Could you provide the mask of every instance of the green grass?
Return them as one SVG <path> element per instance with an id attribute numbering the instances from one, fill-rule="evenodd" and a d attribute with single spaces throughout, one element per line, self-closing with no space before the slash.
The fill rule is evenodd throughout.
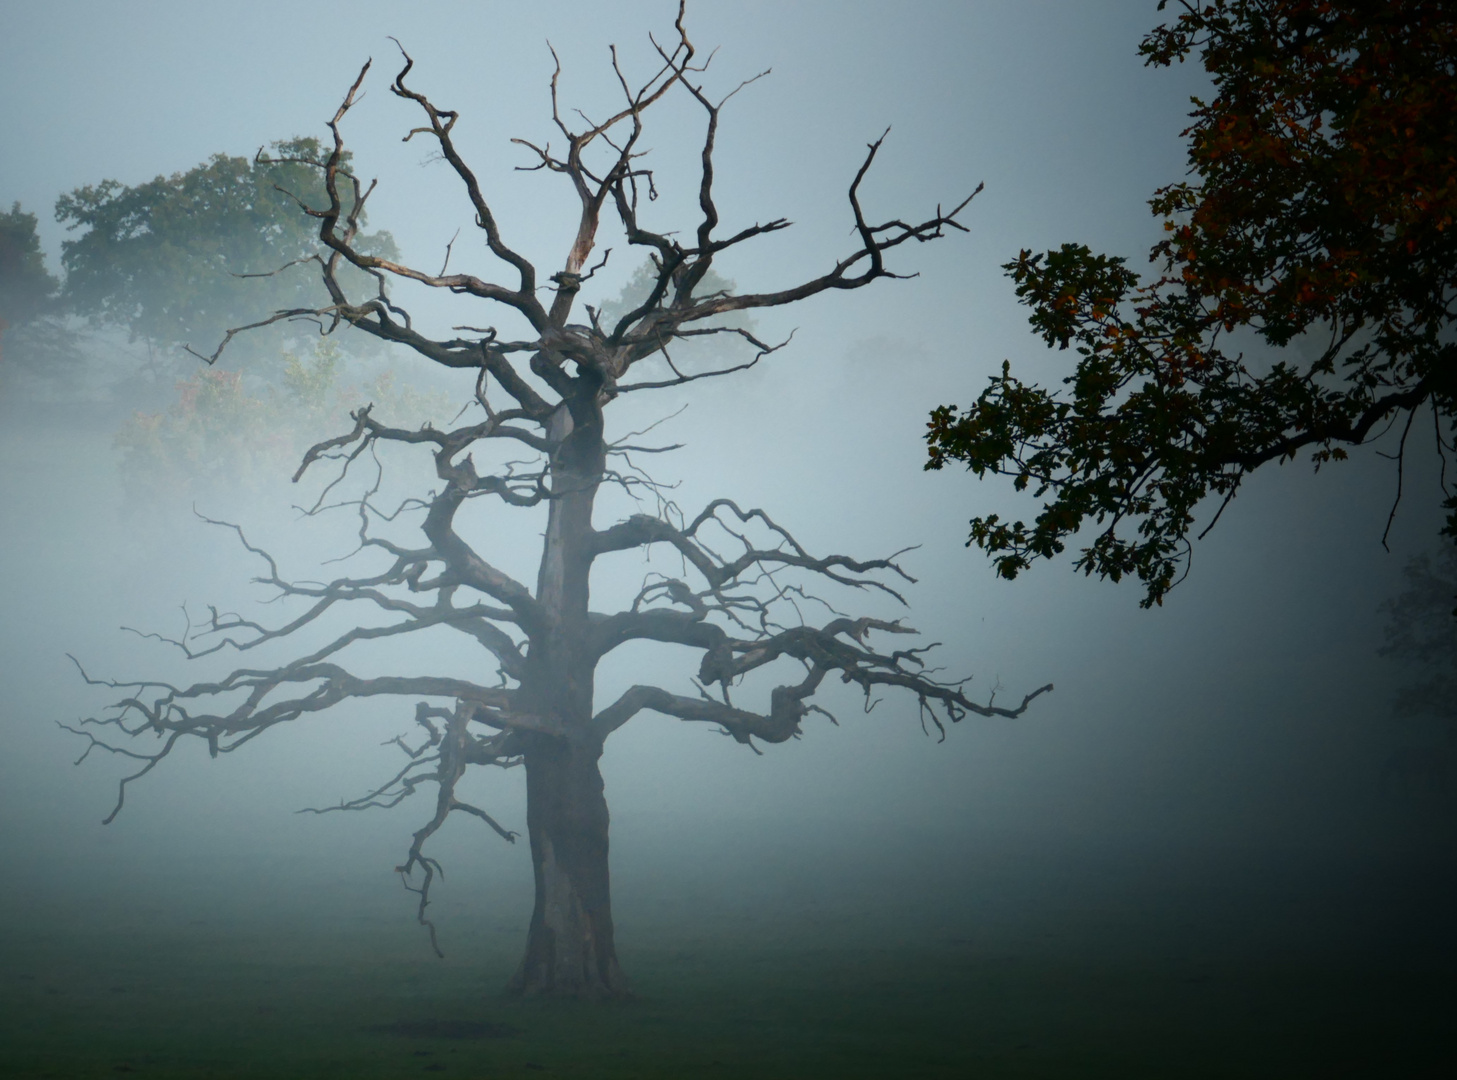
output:
<path id="1" fill-rule="evenodd" d="M 1445 1076 L 1455 1060 L 1440 1038 L 1457 1002 L 1451 980 L 1365 964 L 1215 963 L 1147 959 L 1125 965 L 1084 952 L 1076 961 L 1037 953 L 999 953 L 954 940 L 901 945 L 757 943 L 747 934 L 646 941 L 641 930 L 625 936 L 623 953 L 639 997 L 631 1003 L 591 1004 L 513 1000 L 500 994 L 520 943 L 517 933 L 499 932 L 461 941 L 444 964 L 393 926 L 356 921 L 327 927 L 57 926 L 9 935 L 0 958 L 0 1076 L 61 1078 L 434 1077 L 1162 1077 Z M 435 1020 L 507 1025 L 515 1034 L 477 1039 L 410 1036 L 383 1029 Z"/>

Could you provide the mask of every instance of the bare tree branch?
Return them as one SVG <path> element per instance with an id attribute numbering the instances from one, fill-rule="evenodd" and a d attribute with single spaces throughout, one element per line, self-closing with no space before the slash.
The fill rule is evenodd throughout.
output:
<path id="1" fill-rule="evenodd" d="M 1047 685 L 1010 708 L 968 697 L 964 682 L 938 682 L 922 659 L 930 647 L 873 648 L 870 635 L 912 635 L 899 621 L 846 614 L 816 589 L 904 602 L 910 576 L 897 559 L 812 553 L 763 510 L 717 497 L 689 521 L 631 455 L 672 449 L 609 439 L 604 411 L 620 393 L 684 385 L 745 370 L 783 347 L 714 319 L 905 276 L 887 266 L 887 252 L 956 232 L 971 197 L 918 221 L 868 219 L 859 192 L 886 136 L 873 140 L 847 189 L 857 246 L 819 276 L 784 289 L 737 294 L 701 291 L 718 255 L 790 226 L 782 217 L 736 227 L 720 238 L 714 160 L 723 106 L 765 71 L 712 98 L 680 4 L 674 30 L 646 78 L 633 81 L 610 53 L 621 99 L 597 121 L 559 100 L 560 63 L 550 77 L 551 120 L 566 148 L 517 138 L 542 176 L 562 176 L 572 185 L 572 242 L 543 285 L 534 262 L 507 241 L 482 184 L 455 141 L 459 115 L 413 87 L 408 52 L 389 87 L 423 117 L 403 138 L 429 138 L 449 165 L 504 282 L 451 269 L 454 236 L 436 274 L 361 248 L 363 214 L 374 188 L 348 167 L 344 131 L 371 67 L 366 62 L 328 122 L 333 142 L 323 160 L 294 162 L 320 171 L 327 202 L 294 202 L 319 225 L 318 269 L 330 301 L 316 309 L 283 311 L 229 333 L 207 361 L 214 362 L 237 333 L 284 319 L 312 318 L 326 335 L 346 325 L 474 377 L 473 394 L 448 428 L 390 426 L 365 405 L 351 413 L 352 428 L 309 447 L 292 479 L 330 469 L 305 516 L 342 511 L 357 515 L 359 571 L 327 581 L 294 581 L 235 525 L 222 522 L 266 567 L 256 578 L 289 610 L 272 622 L 216 609 L 176 638 L 148 633 L 195 660 L 298 642 L 299 657 L 277 666 L 243 667 L 191 685 L 87 679 L 118 694 L 109 711 L 69 727 L 97 747 L 140 764 L 120 783 L 114 819 L 130 782 L 153 770 L 184 739 L 199 739 L 213 755 L 234 751 L 272 728 L 371 697 L 414 702 L 414 725 L 391 740 L 406 762 L 362 796 L 311 812 L 392 808 L 433 783 L 436 801 L 398 868 L 437 953 L 436 929 L 426 913 L 439 867 L 427 845 L 453 812 L 476 818 L 508 842 L 518 834 L 457 793 L 471 766 L 524 767 L 538 907 L 516 988 L 526 991 L 621 995 L 626 985 L 616 967 L 606 866 L 607 811 L 598 763 L 606 737 L 642 710 L 714 725 L 749 747 L 794 738 L 811 712 L 834 718 L 812 699 L 828 675 L 859 688 L 869 709 L 882 688 L 900 689 L 918 701 L 922 726 L 944 730 L 966 715 L 1017 718 Z M 683 94 L 704 110 L 694 221 L 683 231 L 658 231 L 643 219 L 659 190 L 642 142 L 650 109 Z M 641 684 L 600 710 L 593 701 L 595 668 L 607 653 L 630 641 L 655 641 L 698 650 L 697 698 Z M 583 283 L 606 264 L 609 248 L 592 264 L 605 213 L 631 246 L 648 249 L 656 272 L 647 297 L 608 328 L 589 306 L 589 326 L 570 320 Z M 477 642 L 487 673 L 367 674 L 356 663 L 365 645 L 424 640 L 437 629 Z M 483 515 L 519 509 L 546 517 L 535 582 L 519 581 L 477 551 L 478 514 L 459 515 L 472 499 Z M 431 337 L 389 293 L 398 280 L 455 294 L 530 329 L 519 339 L 503 338 L 490 315 L 465 314 L 449 336 Z M 598 559 L 626 551 L 677 556 L 677 577 L 652 568 L 627 610 L 592 612 L 589 588 Z M 381 508 L 381 445 L 430 453 L 438 488 Z M 706 371 L 684 371 L 670 355 L 676 343 L 735 336 L 755 351 L 752 359 Z M 730 688 L 784 660 L 798 662 L 803 677 L 774 687 L 759 712 L 733 703 Z M 654 508 L 599 530 L 594 524 L 595 499 L 605 483 Z M 627 380 L 633 364 L 663 355 L 673 378 Z M 121 745 L 135 739 L 161 740 L 147 751 Z M 460 422 L 478 405 L 484 420 Z M 329 620 L 351 614 L 343 631 Z"/>

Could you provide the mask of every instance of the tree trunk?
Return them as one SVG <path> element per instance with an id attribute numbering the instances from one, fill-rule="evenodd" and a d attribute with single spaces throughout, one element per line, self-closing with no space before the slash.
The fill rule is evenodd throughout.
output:
<path id="1" fill-rule="evenodd" d="M 587 730 L 592 715 L 595 657 L 587 646 L 592 506 L 606 461 L 595 389 L 575 404 L 577 416 L 564 404 L 555 414 L 548 432 L 557 444 L 551 463 L 552 495 L 538 580 L 537 598 L 552 617 L 550 625 L 536 632 L 529 643 L 522 699 L 528 708 L 555 719 L 569 734 L 565 737 L 534 736 L 526 739 L 527 820 L 535 882 L 535 902 L 525 956 L 507 989 L 520 994 L 594 998 L 627 996 L 629 991 L 616 959 L 611 911 L 608 854 L 608 812 L 599 765 L 603 742 Z"/>
<path id="2" fill-rule="evenodd" d="M 602 744 L 584 740 L 542 740 L 527 753 L 527 819 L 535 881 L 535 902 L 524 959 L 507 988 L 517 994 L 597 998 L 629 996 L 630 992 L 616 958 L 611 910 L 608 856 L 608 812 L 599 765 Z"/>

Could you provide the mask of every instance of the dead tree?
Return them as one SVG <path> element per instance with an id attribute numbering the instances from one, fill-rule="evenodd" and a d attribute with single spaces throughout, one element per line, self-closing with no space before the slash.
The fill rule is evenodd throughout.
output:
<path id="1" fill-rule="evenodd" d="M 592 517 L 602 485 L 646 482 L 613 459 L 631 448 L 608 440 L 603 413 L 618 397 L 732 373 L 776 350 L 748 330 L 713 325 L 716 315 L 792 304 L 829 290 L 857 289 L 894 275 L 884 262 L 891 249 L 956 230 L 970 197 L 917 223 L 867 220 L 858 191 L 882 144 L 873 141 L 847 190 L 857 246 L 822 275 L 778 292 L 699 295 L 697 288 L 721 253 L 788 226 L 781 218 L 719 235 L 712 159 L 722 105 L 706 94 L 680 9 L 671 46 L 654 43 L 661 64 L 646 83 L 631 84 L 611 54 L 624 99 L 612 116 L 574 129 L 558 104 L 559 63 L 551 81 L 552 118 L 564 141 L 561 150 L 520 140 L 533 168 L 567 177 L 579 203 L 577 233 L 563 264 L 543 287 L 535 264 L 511 246 L 452 133 L 459 117 L 407 84 L 413 65 L 407 53 L 390 89 L 419 108 L 422 123 L 406 136 L 432 140 L 464 188 L 485 245 L 502 267 L 504 284 L 467 273 L 431 273 L 365 253 L 355 243 L 370 191 L 345 165 L 342 127 L 370 68 L 367 63 L 330 122 L 334 150 L 319 162 L 329 205 L 299 207 L 318 221 L 321 250 L 315 259 L 332 302 L 321 309 L 279 311 L 268 319 L 314 318 L 326 333 L 345 325 L 412 350 L 427 361 L 474 373 L 479 418 L 450 430 L 392 428 L 361 407 L 350 431 L 312 447 L 294 478 L 323 459 L 347 467 L 383 444 L 410 444 L 431 452 L 440 489 L 405 506 L 423 516 L 416 547 L 383 536 L 374 488 L 349 504 L 359 514 L 361 547 L 379 559 L 377 573 L 319 583 L 287 581 L 266 551 L 264 582 L 305 606 L 298 616 L 276 627 L 219 613 L 178 644 L 191 656 L 255 647 L 297 633 L 329 612 L 361 606 L 389 617 L 385 626 L 358 626 L 280 668 L 239 668 L 219 680 L 184 687 L 152 682 L 110 683 L 126 696 L 80 729 L 96 746 L 136 758 L 142 766 L 121 782 L 114 818 L 129 782 L 149 772 L 184 738 L 202 739 L 214 755 L 231 752 L 266 731 L 353 699 L 382 695 L 413 700 L 421 745 L 397 739 L 409 760 L 387 783 L 336 810 L 396 805 L 425 785 L 435 785 L 435 805 L 399 869 L 436 946 L 426 906 L 438 867 L 425 845 L 451 813 L 473 814 L 507 841 L 517 835 L 456 795 L 460 778 L 473 767 L 524 765 L 527 782 L 526 823 L 535 875 L 535 902 L 525 954 L 510 987 L 523 993 L 615 997 L 628 991 L 615 954 L 608 867 L 608 810 L 598 763 L 608 736 L 643 710 L 715 726 L 746 746 L 795 738 L 829 675 L 871 695 L 895 687 L 918 700 L 923 722 L 939 732 L 968 713 L 1016 718 L 1045 687 L 1010 708 L 976 700 L 923 668 L 923 648 L 879 649 L 870 636 L 913 633 L 897 621 L 833 613 L 819 624 L 806 617 L 807 580 L 900 596 L 887 581 L 909 578 L 894 560 L 811 554 L 766 513 L 717 498 L 690 518 L 667 504 L 599 529 Z M 686 234 L 654 232 L 639 215 L 655 184 L 640 150 L 645 114 L 670 93 L 689 95 L 705 116 L 696 227 Z M 451 628 L 476 640 L 498 673 L 494 684 L 447 677 L 361 677 L 348 670 L 343 654 L 356 642 L 409 635 L 434 627 Z M 571 320 L 580 289 L 601 264 L 589 265 L 604 211 L 616 219 L 629 245 L 646 250 L 658 272 L 650 296 L 609 326 L 587 305 L 584 322 Z M 499 570 L 456 526 L 459 509 L 477 499 L 547 510 L 535 588 Z M 695 696 L 638 684 L 604 707 L 593 701 L 598 662 L 621 645 L 642 640 L 699 650 Z M 462 336 L 441 340 L 419 333 L 387 288 L 396 277 L 503 308 L 530 326 L 527 338 L 507 341 L 493 328 L 455 327 Z M 591 574 L 611 556 L 653 548 L 672 552 L 680 573 L 651 572 L 628 609 L 600 614 L 589 606 Z M 712 334 L 735 334 L 753 354 L 742 364 L 691 373 L 672 363 L 673 344 Z M 757 706 L 732 701 L 731 688 L 778 661 L 794 673 Z M 347 296 L 339 272 L 346 263 L 372 276 L 374 296 Z M 96 738 L 97 727 L 160 741 L 152 751 Z M 496 461 L 526 449 L 534 462 L 480 467 L 471 451 Z M 658 357 L 660 377 L 634 371 Z"/>

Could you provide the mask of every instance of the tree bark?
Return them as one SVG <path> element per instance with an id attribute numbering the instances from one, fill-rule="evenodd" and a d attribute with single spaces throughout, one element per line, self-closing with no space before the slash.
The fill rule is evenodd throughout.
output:
<path id="1" fill-rule="evenodd" d="M 587 633 L 593 502 L 603 475 L 605 454 L 595 390 L 559 408 L 548 430 L 556 447 L 551 460 L 552 495 L 536 594 L 550 615 L 548 626 L 530 641 L 523 689 L 536 710 L 556 719 L 568 737 L 533 737 L 526 741 L 527 819 L 535 883 L 535 902 L 525 955 L 507 989 L 519 994 L 595 998 L 628 996 L 629 990 L 616 959 L 611 911 L 608 854 L 609 817 L 599 763 L 604 743 L 587 729 L 592 716 L 595 657 L 589 654 Z"/>
<path id="2" fill-rule="evenodd" d="M 507 989 L 517 994 L 596 998 L 629 996 L 630 991 L 616 958 L 610 896 L 608 841 L 609 817 L 599 765 L 602 744 L 589 740 L 541 739 L 527 755 L 527 818 L 535 882 L 535 902 L 525 955 Z"/>

